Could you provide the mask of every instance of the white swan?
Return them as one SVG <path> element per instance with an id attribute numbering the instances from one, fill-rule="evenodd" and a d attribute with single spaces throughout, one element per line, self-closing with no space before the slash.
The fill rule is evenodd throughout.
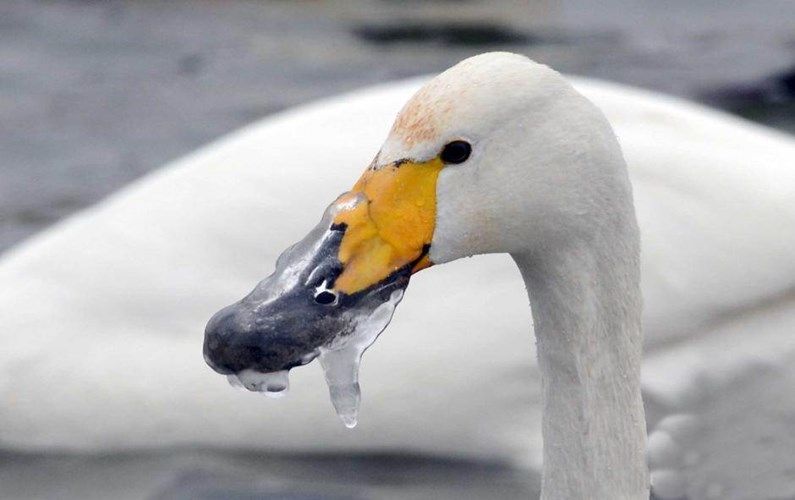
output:
<path id="1" fill-rule="evenodd" d="M 318 352 L 335 406 L 346 425 L 355 425 L 358 397 L 358 357 L 388 320 L 406 284 L 406 276 L 428 266 L 486 253 L 509 253 L 520 269 L 532 306 L 542 384 L 543 471 L 541 497 L 552 499 L 647 499 L 650 493 L 645 455 L 646 425 L 640 386 L 640 365 L 642 354 L 640 276 L 640 240 L 626 165 L 613 131 L 602 113 L 553 70 L 515 54 L 495 53 L 469 58 L 428 82 L 405 104 L 381 149 L 352 190 L 337 199 L 315 230 L 279 258 L 274 274 L 243 299 L 217 313 L 207 325 L 204 354 L 209 365 L 223 374 L 236 374 L 251 389 L 280 392 L 285 385 L 273 375 L 313 359 Z M 504 342 L 497 331 L 480 333 L 494 345 Z M 360 314 L 377 317 L 375 329 L 369 319 L 359 326 Z M 489 363 L 490 351 L 480 354 Z M 421 350 L 430 338 L 414 347 Z"/>
<path id="2" fill-rule="evenodd" d="M 277 252 L 312 226 L 326 201 L 343 190 L 371 158 L 395 113 L 420 83 L 414 80 L 330 100 L 269 119 L 142 181 L 8 253 L 0 266 L 0 311 L 4 349 L 0 353 L 0 443 L 9 448 L 107 450 L 194 443 L 217 446 L 267 448 L 272 450 L 387 449 L 517 460 L 541 457 L 538 374 L 527 330 L 528 315 L 521 281 L 507 257 L 491 256 L 450 264 L 419 276 L 391 328 L 367 354 L 363 366 L 365 391 L 360 428 L 354 434 L 340 428 L 330 414 L 321 375 L 312 367 L 295 371 L 291 396 L 277 404 L 232 391 L 203 365 L 199 350 L 203 321 L 221 304 L 229 302 L 251 287 L 252 278 L 271 269 Z M 792 139 L 684 102 L 617 86 L 577 80 L 574 86 L 604 110 L 619 136 L 629 164 L 643 240 L 644 323 L 648 348 L 643 377 L 648 402 L 667 409 L 688 411 L 690 389 L 703 371 L 715 385 L 717 376 L 741 376 L 750 359 L 781 366 L 794 355 L 791 327 L 795 313 L 788 291 L 792 288 L 795 208 Z M 487 333 L 498 332 L 504 342 L 495 344 Z"/>

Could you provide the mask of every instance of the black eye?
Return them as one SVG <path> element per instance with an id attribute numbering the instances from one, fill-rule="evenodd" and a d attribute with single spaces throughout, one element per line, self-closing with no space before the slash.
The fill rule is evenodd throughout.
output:
<path id="1" fill-rule="evenodd" d="M 468 159 L 471 153 L 472 147 L 467 141 L 456 140 L 445 145 L 440 154 L 440 157 L 443 162 L 450 164 L 458 164 L 462 163 Z"/>
<path id="2" fill-rule="evenodd" d="M 316 303 L 323 305 L 330 305 L 334 303 L 337 299 L 337 295 L 331 291 L 325 290 L 315 295 L 315 299 Z"/>

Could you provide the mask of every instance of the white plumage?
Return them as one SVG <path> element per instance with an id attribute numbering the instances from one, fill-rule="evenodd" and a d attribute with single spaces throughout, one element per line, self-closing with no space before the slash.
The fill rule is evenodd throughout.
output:
<path id="1" fill-rule="evenodd" d="M 354 433 L 342 428 L 333 415 L 320 372 L 315 365 L 293 372 L 290 397 L 276 402 L 231 389 L 205 366 L 200 352 L 204 322 L 220 306 L 237 299 L 272 269 L 279 252 L 311 228 L 327 202 L 348 187 L 376 152 L 398 109 L 422 82 L 413 80 L 362 90 L 265 119 L 162 169 L 7 253 L 0 264 L 0 444 L 15 449 L 119 450 L 190 444 L 289 451 L 388 450 L 525 461 L 537 467 L 541 448 L 538 374 L 523 283 L 509 257 L 495 254 L 452 263 L 419 274 L 389 329 L 365 356 L 362 368 L 363 401 L 360 425 Z M 647 351 L 644 366 L 645 397 L 657 416 L 690 412 L 702 387 L 734 383 L 760 367 L 783 369 L 795 359 L 795 142 L 788 136 L 682 101 L 618 85 L 575 78 L 575 87 L 604 111 L 618 135 L 630 168 L 643 243 L 642 267 Z M 771 395 L 769 411 L 792 394 Z"/>

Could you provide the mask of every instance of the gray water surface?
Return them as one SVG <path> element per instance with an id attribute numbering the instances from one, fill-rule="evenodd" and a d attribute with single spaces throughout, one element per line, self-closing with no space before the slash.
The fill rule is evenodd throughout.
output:
<path id="1" fill-rule="evenodd" d="M 370 84 L 439 71 L 472 54 L 493 50 L 517 51 L 566 72 L 637 85 L 707 102 L 792 131 L 795 87 L 795 3 L 788 0 L 677 0 L 535 1 L 443 0 L 407 3 L 384 0 L 292 2 L 154 0 L 58 1 L 4 0 L 0 10 L 0 251 L 99 199 L 141 175 L 221 135 L 283 108 Z"/>

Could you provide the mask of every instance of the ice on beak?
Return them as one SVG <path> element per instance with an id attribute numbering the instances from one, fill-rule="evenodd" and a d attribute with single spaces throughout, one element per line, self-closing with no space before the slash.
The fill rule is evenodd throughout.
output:
<path id="1" fill-rule="evenodd" d="M 263 393 L 267 396 L 274 398 L 284 397 L 289 389 L 289 370 L 284 370 L 275 372 L 265 373 L 259 372 L 255 370 L 247 369 L 236 374 L 232 374 L 227 376 L 230 385 L 237 388 L 244 388 L 250 391 Z"/>
<path id="2" fill-rule="evenodd" d="M 389 323 L 397 306 L 403 297 L 403 289 L 393 291 L 388 301 L 380 305 L 370 315 L 363 315 L 356 319 L 355 328 L 353 334 L 326 348 L 321 348 L 319 359 L 324 372 L 333 406 L 345 426 L 351 429 L 357 425 L 361 394 L 358 379 L 361 357 L 364 352 L 376 339 Z"/>
<path id="3" fill-rule="evenodd" d="M 357 425 L 361 397 L 358 376 L 362 355 L 389 323 L 408 283 L 410 272 L 403 270 L 365 289 L 349 295 L 330 288 L 343 267 L 338 257 L 340 245 L 346 229 L 334 225 L 334 216 L 368 202 L 363 195 L 349 193 L 328 207 L 322 220 L 304 239 L 287 249 L 277 260 L 275 272 L 263 281 L 245 298 L 221 311 L 210 320 L 205 338 L 205 358 L 210 366 L 225 375 L 232 386 L 277 397 L 285 395 L 289 387 L 289 370 L 318 358 L 323 368 L 333 406 L 343 423 L 350 428 Z M 318 297 L 322 293 L 335 293 L 333 302 L 328 296 Z"/>

